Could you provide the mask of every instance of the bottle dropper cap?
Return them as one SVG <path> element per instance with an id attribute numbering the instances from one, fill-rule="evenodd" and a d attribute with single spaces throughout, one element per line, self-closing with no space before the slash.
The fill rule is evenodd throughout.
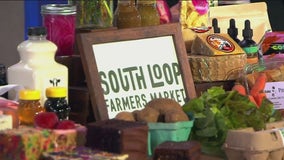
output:
<path id="1" fill-rule="evenodd" d="M 246 38 L 252 38 L 253 36 L 253 30 L 251 29 L 250 22 L 249 20 L 245 20 L 245 28 L 243 30 L 243 37 Z"/>
<path id="2" fill-rule="evenodd" d="M 218 26 L 218 20 L 215 18 L 212 19 L 212 24 L 214 32 L 215 33 L 220 33 L 220 28 Z"/>
<path id="3" fill-rule="evenodd" d="M 235 23 L 235 19 L 230 19 L 229 24 L 229 28 L 227 29 L 227 33 L 232 37 L 236 37 L 238 34 L 238 29 L 236 27 Z"/>
<path id="4" fill-rule="evenodd" d="M 37 36 L 46 35 L 47 34 L 46 29 L 45 27 L 29 27 L 28 30 L 28 35 L 31 36 Z"/>

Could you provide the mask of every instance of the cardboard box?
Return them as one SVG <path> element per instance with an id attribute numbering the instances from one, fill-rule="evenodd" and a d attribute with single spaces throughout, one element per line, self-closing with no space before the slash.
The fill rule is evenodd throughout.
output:
<path id="1" fill-rule="evenodd" d="M 250 160 L 282 160 L 284 153 L 283 132 L 284 128 L 277 128 L 280 127 L 284 127 L 284 122 L 280 121 L 275 123 L 267 124 L 267 129 L 262 131 L 254 131 L 253 128 L 248 128 L 237 130 L 229 130 L 223 148 L 227 156 L 228 160 L 243 160 L 241 159 Z"/>

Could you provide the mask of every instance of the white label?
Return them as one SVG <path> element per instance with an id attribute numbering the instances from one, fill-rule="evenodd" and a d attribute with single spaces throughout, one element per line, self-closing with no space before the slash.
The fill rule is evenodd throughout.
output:
<path id="1" fill-rule="evenodd" d="M 267 82 L 265 86 L 264 92 L 265 92 L 268 99 L 274 104 L 274 108 L 277 109 L 284 109 L 284 82 Z"/>

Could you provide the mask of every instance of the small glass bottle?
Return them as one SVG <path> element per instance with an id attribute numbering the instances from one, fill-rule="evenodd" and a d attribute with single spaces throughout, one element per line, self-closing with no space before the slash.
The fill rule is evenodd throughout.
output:
<path id="1" fill-rule="evenodd" d="M 137 7 L 139 12 L 141 16 L 141 26 L 146 26 L 159 25 L 160 23 L 160 17 L 159 13 L 157 9 L 156 2 L 156 0 L 137 0 Z"/>
<path id="2" fill-rule="evenodd" d="M 46 111 L 51 112 L 55 112 L 60 120 L 70 119 L 69 118 L 69 114 L 71 109 L 66 99 L 67 93 L 67 89 L 63 87 L 50 87 L 46 89 L 46 96 L 47 98 L 44 104 Z"/>
<path id="3" fill-rule="evenodd" d="M 249 20 L 245 20 L 245 25 L 243 31 L 243 40 L 239 42 L 240 47 L 244 50 L 247 56 L 247 63 L 253 64 L 258 62 L 258 47 L 255 41 L 252 39 L 253 35 L 253 30 L 251 29 L 250 22 Z"/>
<path id="4" fill-rule="evenodd" d="M 19 93 L 19 98 L 18 103 L 19 101 L 18 107 L 18 111 L 19 121 L 21 125 L 33 125 L 34 123 L 34 116 L 39 113 L 45 111 L 44 107 L 41 105 L 40 100 L 40 91 L 38 90 L 30 90 L 26 89 L 24 90 L 20 90 Z"/>
<path id="5" fill-rule="evenodd" d="M 133 0 L 118 0 L 117 7 L 115 12 L 114 25 L 119 29 L 125 28 L 140 27 L 141 25 L 141 16 L 139 13 L 137 7 L 136 9 L 135 1 Z"/>
<path id="6" fill-rule="evenodd" d="M 213 18 L 212 21 L 213 33 L 220 33 L 220 27 L 218 25 L 218 19 L 217 18 Z"/>
<path id="7" fill-rule="evenodd" d="M 74 53 L 75 38 L 76 18 L 76 7 L 75 5 L 65 4 L 47 4 L 41 6 L 42 21 L 43 25 L 47 28 L 47 39 L 53 42 L 57 45 L 58 49 L 56 53 L 56 56 L 64 56 L 73 55 Z"/>
<path id="8" fill-rule="evenodd" d="M 227 30 L 228 35 L 237 43 L 239 44 L 240 42 L 241 41 L 237 38 L 238 34 L 238 28 L 236 28 L 235 19 L 230 19 L 229 24 L 229 28 Z"/>

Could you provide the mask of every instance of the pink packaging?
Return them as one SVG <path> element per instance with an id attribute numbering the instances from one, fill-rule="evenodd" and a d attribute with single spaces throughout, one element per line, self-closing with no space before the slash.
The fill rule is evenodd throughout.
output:
<path id="1" fill-rule="evenodd" d="M 164 0 L 157 0 L 156 3 L 157 3 L 157 7 L 160 17 L 160 23 L 163 24 L 171 22 L 172 17 L 171 14 L 169 7 L 166 1 Z"/>

